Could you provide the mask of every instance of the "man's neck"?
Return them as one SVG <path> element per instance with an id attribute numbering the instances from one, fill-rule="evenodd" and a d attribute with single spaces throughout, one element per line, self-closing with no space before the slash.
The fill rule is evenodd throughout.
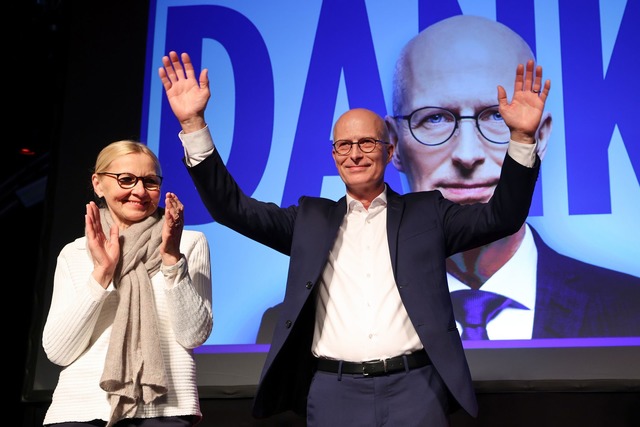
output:
<path id="1" fill-rule="evenodd" d="M 382 194 L 385 189 L 385 185 L 383 181 L 382 183 L 375 185 L 364 187 L 357 188 L 347 187 L 347 193 L 353 198 L 358 201 L 362 203 L 363 206 L 367 211 L 375 198 Z"/>
<path id="2" fill-rule="evenodd" d="M 523 225 L 519 231 L 512 235 L 487 245 L 464 252 L 453 255 L 447 259 L 447 271 L 452 275 L 472 289 L 478 289 L 509 260 L 513 256 L 520 246 L 525 236 L 525 226 Z"/>

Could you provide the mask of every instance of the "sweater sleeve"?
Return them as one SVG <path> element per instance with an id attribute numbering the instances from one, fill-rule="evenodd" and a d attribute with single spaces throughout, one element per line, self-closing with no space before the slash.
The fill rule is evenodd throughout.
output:
<path id="1" fill-rule="evenodd" d="M 194 231 L 185 231 L 183 235 L 183 257 L 177 264 L 171 267 L 163 267 L 162 272 L 165 278 L 169 317 L 177 341 L 185 348 L 195 348 L 204 343 L 211 333 L 213 326 L 210 254 L 209 246 L 206 237 L 203 233 Z"/>
<path id="2" fill-rule="evenodd" d="M 115 290 L 112 283 L 106 290 L 96 282 L 90 274 L 93 264 L 84 250 L 77 250 L 76 246 L 80 245 L 77 241 L 65 246 L 58 257 L 54 277 L 52 300 L 43 331 L 42 346 L 50 361 L 61 366 L 67 366 L 79 357 L 89 346 L 104 303 Z"/>

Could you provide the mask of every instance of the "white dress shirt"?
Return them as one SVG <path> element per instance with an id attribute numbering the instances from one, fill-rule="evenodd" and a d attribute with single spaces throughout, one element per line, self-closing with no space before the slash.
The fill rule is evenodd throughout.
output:
<path id="1" fill-rule="evenodd" d="M 537 249 L 529 226 L 525 225 L 525 235 L 521 244 L 511 259 L 489 278 L 482 286 L 482 290 L 496 293 L 512 299 L 527 307 L 527 309 L 507 308 L 501 312 L 487 324 L 487 332 L 490 340 L 531 339 L 532 335 L 536 294 L 537 260 Z M 450 274 L 446 274 L 450 293 L 457 290 L 469 289 L 469 287 Z M 462 333 L 462 325 L 457 322 L 458 330 Z"/>
<path id="2" fill-rule="evenodd" d="M 373 200 L 368 210 L 358 201 L 347 195 L 348 209 L 320 280 L 312 351 L 315 356 L 333 359 L 352 361 L 363 361 L 388 358 L 421 349 L 422 345 L 401 300 L 393 275 L 386 230 L 387 204 L 386 188 L 384 192 Z"/>

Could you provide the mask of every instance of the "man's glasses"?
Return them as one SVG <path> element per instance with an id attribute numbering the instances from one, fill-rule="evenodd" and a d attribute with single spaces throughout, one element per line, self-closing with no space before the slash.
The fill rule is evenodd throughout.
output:
<path id="1" fill-rule="evenodd" d="M 367 137 L 354 142 L 349 140 L 337 140 L 332 144 L 336 152 L 341 155 L 345 155 L 349 154 L 351 150 L 353 145 L 357 145 L 363 153 L 369 153 L 373 152 L 377 144 L 389 144 L 389 142 L 378 140 L 373 138 Z"/>
<path id="2" fill-rule="evenodd" d="M 119 173 L 103 172 L 99 172 L 98 175 L 104 175 L 115 178 L 119 186 L 123 189 L 132 189 L 137 185 L 138 181 L 142 181 L 143 185 L 146 190 L 158 190 L 162 183 L 162 177 L 157 175 L 152 175 L 141 177 L 135 175 L 130 173 Z"/>
<path id="3" fill-rule="evenodd" d="M 420 108 L 407 115 L 394 116 L 394 118 L 406 120 L 412 135 L 420 144 L 431 146 L 436 146 L 447 142 L 454 134 L 458 128 L 460 121 L 465 119 L 474 120 L 479 133 L 489 142 L 497 144 L 505 144 L 509 142 L 510 132 L 499 111 L 499 107 L 495 105 L 485 109 L 475 116 L 459 116 L 446 109 L 438 107 L 426 107 Z"/>

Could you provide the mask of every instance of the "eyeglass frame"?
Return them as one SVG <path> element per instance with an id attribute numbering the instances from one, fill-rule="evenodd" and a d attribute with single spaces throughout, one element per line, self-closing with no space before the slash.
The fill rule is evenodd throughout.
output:
<path id="1" fill-rule="evenodd" d="M 163 177 L 158 175 L 149 175 L 140 177 L 128 172 L 119 173 L 107 172 L 97 172 L 96 175 L 105 175 L 111 177 L 115 179 L 119 187 L 123 189 L 132 189 L 141 181 L 145 190 L 152 191 L 159 190 L 162 184 Z M 120 175 L 127 175 L 135 178 L 134 183 L 130 186 L 123 186 L 120 180 Z M 144 180 L 149 178 L 154 179 L 151 177 L 157 178 L 159 182 L 156 187 L 156 182 L 152 182 L 153 188 L 149 188 L 147 182 Z"/>
<path id="2" fill-rule="evenodd" d="M 353 141 L 345 139 L 342 139 L 332 142 L 332 145 L 335 151 L 338 155 L 342 155 L 344 156 L 349 155 L 353 148 L 353 145 L 357 145 L 361 152 L 366 154 L 371 153 L 375 150 L 378 144 L 390 144 L 390 142 L 377 139 L 373 137 L 363 137 L 357 141 Z M 347 152 L 343 153 L 339 152 L 336 144 L 343 142 L 346 144 L 349 144 L 349 148 Z M 366 142 L 365 140 L 370 141 L 374 141 L 374 144 L 371 150 L 367 151 L 362 148 L 362 144 Z"/>
<path id="3" fill-rule="evenodd" d="M 466 119 L 470 119 L 474 120 L 476 128 L 482 137 L 493 144 L 500 145 L 508 144 L 509 140 L 502 142 L 495 141 L 490 139 L 485 136 L 480 127 L 478 119 L 485 111 L 499 107 L 499 105 L 492 105 L 483 109 L 477 114 L 473 116 L 461 116 L 446 108 L 434 106 L 426 106 L 418 108 L 407 115 L 397 115 L 391 116 L 395 119 L 401 119 L 406 120 L 408 129 L 415 140 L 419 143 L 426 146 L 438 146 L 444 144 L 450 140 L 459 128 L 459 121 Z M 429 109 L 429 108 L 443 111 L 451 114 L 455 120 L 455 124 L 449 136 L 441 142 L 433 144 L 423 142 L 415 136 L 411 123 L 411 119 L 414 114 L 422 110 Z"/>

